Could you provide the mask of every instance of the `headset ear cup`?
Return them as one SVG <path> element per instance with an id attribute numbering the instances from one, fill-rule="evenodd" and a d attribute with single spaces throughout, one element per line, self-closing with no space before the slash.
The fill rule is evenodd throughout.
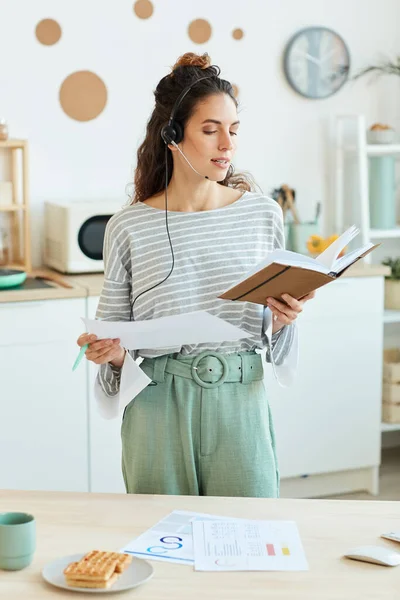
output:
<path id="1" fill-rule="evenodd" d="M 175 141 L 176 133 L 175 128 L 170 125 L 164 125 L 161 131 L 161 136 L 163 140 L 167 145 L 173 143 L 171 142 Z"/>
<path id="2" fill-rule="evenodd" d="M 171 125 L 168 124 L 164 126 L 161 131 L 161 136 L 164 141 L 167 145 L 174 142 L 177 144 L 181 142 L 183 138 L 183 132 L 182 128 L 179 123 L 173 121 Z"/>
<path id="3" fill-rule="evenodd" d="M 173 126 L 175 130 L 175 138 L 174 140 L 176 144 L 180 143 L 183 139 L 183 129 L 179 123 L 175 121 L 173 122 Z"/>

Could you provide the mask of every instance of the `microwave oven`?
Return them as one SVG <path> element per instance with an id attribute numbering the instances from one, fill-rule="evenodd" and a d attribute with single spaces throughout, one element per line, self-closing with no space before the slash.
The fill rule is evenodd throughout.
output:
<path id="1" fill-rule="evenodd" d="M 63 202 L 46 201 L 44 208 L 44 263 L 51 268 L 66 274 L 104 272 L 103 256 L 103 247 L 105 228 L 111 216 L 123 208 L 121 201 L 109 200 L 75 200 Z"/>

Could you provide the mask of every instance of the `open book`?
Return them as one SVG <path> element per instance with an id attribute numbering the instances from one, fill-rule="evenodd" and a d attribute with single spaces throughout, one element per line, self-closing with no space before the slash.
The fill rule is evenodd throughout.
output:
<path id="1" fill-rule="evenodd" d="M 276 250 L 268 254 L 266 258 L 256 265 L 218 298 L 258 303 L 265 305 L 267 296 L 282 300 L 282 294 L 286 293 L 298 299 L 339 277 L 343 274 L 346 269 L 380 245 L 369 243 L 338 258 L 339 254 L 359 232 L 358 228 L 353 225 L 339 237 L 324 251 L 315 258 L 286 250 Z"/>

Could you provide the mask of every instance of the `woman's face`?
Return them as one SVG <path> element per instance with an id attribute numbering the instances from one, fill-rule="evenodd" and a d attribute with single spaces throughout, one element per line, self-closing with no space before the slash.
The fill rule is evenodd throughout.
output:
<path id="1" fill-rule="evenodd" d="M 239 124 L 235 103 L 228 94 L 221 93 L 206 97 L 197 104 L 193 114 L 185 126 L 183 140 L 179 145 L 182 151 L 196 170 L 203 175 L 214 181 L 220 181 L 224 180 L 236 150 L 237 135 Z M 180 159 L 182 165 L 193 173 L 182 156 L 177 151 L 175 156 Z"/>

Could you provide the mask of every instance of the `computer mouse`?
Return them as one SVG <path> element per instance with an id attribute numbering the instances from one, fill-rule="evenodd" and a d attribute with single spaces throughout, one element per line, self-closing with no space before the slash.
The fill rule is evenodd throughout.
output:
<path id="1" fill-rule="evenodd" d="M 350 549 L 344 556 L 351 559 L 372 563 L 385 566 L 396 566 L 400 565 L 400 553 L 398 553 L 389 548 L 381 546 L 374 546 L 361 546 Z"/>
<path id="2" fill-rule="evenodd" d="M 393 541 L 400 542 L 400 532 L 394 532 L 392 531 L 387 533 L 381 534 L 382 539 L 383 538 L 385 538 Z"/>

